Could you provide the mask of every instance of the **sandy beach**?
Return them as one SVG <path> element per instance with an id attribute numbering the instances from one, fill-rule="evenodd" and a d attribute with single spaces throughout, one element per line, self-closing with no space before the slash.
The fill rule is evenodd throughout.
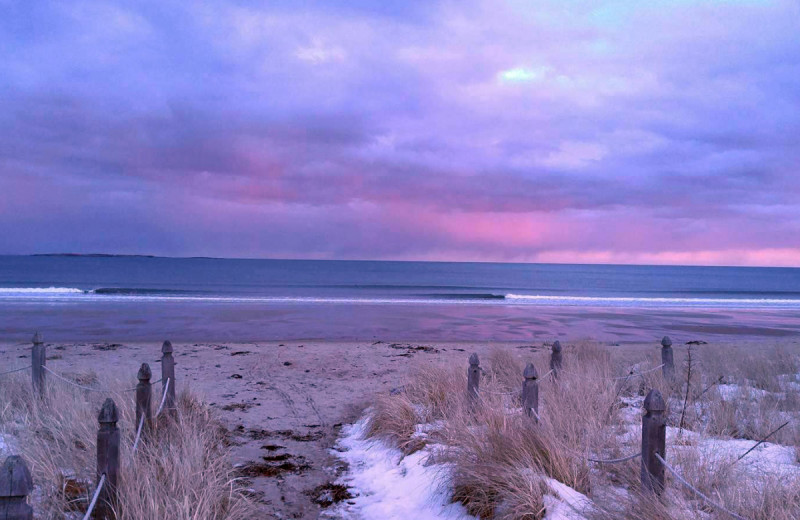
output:
<path id="1" fill-rule="evenodd" d="M 466 366 L 469 353 L 475 352 L 484 357 L 493 348 L 507 348 L 522 360 L 529 353 L 545 348 L 542 343 L 518 342 L 397 343 L 389 341 L 359 342 L 275 341 L 251 343 L 174 343 L 179 388 L 189 386 L 214 408 L 229 431 L 234 463 L 247 478 L 254 497 L 261 504 L 266 518 L 317 518 L 325 510 L 315 503 L 314 489 L 333 481 L 344 469 L 329 452 L 343 425 L 354 422 L 376 393 L 401 387 L 415 367 L 425 364 L 449 364 Z M 105 373 L 133 383 L 140 364 L 147 361 L 153 369 L 155 379 L 159 377 L 160 343 L 47 343 L 48 367 L 62 374 Z M 765 347 L 781 346 L 794 351 L 800 349 L 798 339 L 762 339 L 708 344 L 753 351 Z M 0 346 L 0 366 L 15 367 L 30 357 L 30 343 L 7 343 Z M 626 344 L 616 347 L 630 353 L 632 359 L 652 355 L 659 347 L 658 342 Z"/>

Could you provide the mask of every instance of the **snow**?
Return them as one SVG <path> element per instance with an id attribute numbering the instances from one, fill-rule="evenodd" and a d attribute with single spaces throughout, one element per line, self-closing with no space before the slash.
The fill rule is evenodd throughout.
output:
<path id="1" fill-rule="evenodd" d="M 591 510 L 591 500 L 587 497 L 574 489 L 552 478 L 545 478 L 545 481 L 555 495 L 546 494 L 544 497 L 544 502 L 547 512 L 543 520 L 585 520 L 585 517 L 579 512 Z"/>
<path id="2" fill-rule="evenodd" d="M 800 467 L 796 462 L 795 450 L 793 446 L 785 446 L 765 441 L 741 460 L 735 463 L 737 469 L 755 480 L 766 475 L 772 475 L 780 477 L 800 476 Z M 692 445 L 688 448 L 697 453 L 701 459 L 712 467 L 716 464 L 727 466 L 731 464 L 755 445 L 757 441 L 740 439 L 725 439 L 706 437 L 702 437 L 697 433 L 684 430 L 682 438 L 689 440 L 686 435 L 690 436 Z M 669 440 L 677 438 L 677 428 L 667 428 L 668 445 L 667 454 L 669 463 L 669 455 L 671 450 L 678 453 L 688 447 Z"/>
<path id="3" fill-rule="evenodd" d="M 784 383 L 784 388 L 788 391 L 800 391 L 800 383 L 798 383 L 793 381 L 789 381 Z"/>
<path id="4" fill-rule="evenodd" d="M 467 513 L 463 505 L 450 503 L 448 491 L 441 482 L 442 473 L 447 471 L 447 466 L 442 464 L 425 464 L 436 447 L 427 447 L 413 454 L 404 457 L 402 452 L 379 441 L 364 438 L 367 419 L 363 418 L 356 423 L 343 428 L 343 436 L 337 443 L 337 449 L 332 453 L 349 464 L 351 470 L 337 482 L 347 486 L 356 497 L 330 511 L 334 518 L 360 518 L 366 520 L 471 520 L 476 518 Z"/>
<path id="5" fill-rule="evenodd" d="M 746 386 L 742 386 L 735 384 L 721 384 L 716 386 L 723 401 L 734 401 L 738 399 L 742 399 L 757 400 L 768 395 L 775 395 L 771 392 Z"/>
<path id="6" fill-rule="evenodd" d="M 349 464 L 349 471 L 336 482 L 345 485 L 355 497 L 333 508 L 324 514 L 326 518 L 356 518 L 364 520 L 476 520 L 462 505 L 450 503 L 450 490 L 446 485 L 450 465 L 434 462 L 436 452 L 445 447 L 431 443 L 418 452 L 405 456 L 398 450 L 379 440 L 364 439 L 368 417 L 364 417 L 356 423 L 343 428 L 343 434 L 332 453 Z M 579 512 L 591 509 L 591 500 L 567 485 L 542 475 L 535 475 L 547 484 L 551 492 L 543 496 L 547 513 L 543 520 L 586 520 Z M 415 437 L 424 437 L 427 433 L 436 430 L 435 425 L 422 424 L 416 427 Z"/>

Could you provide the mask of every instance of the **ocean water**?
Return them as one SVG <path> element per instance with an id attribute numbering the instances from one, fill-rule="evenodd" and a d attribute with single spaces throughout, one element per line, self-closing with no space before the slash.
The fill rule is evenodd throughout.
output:
<path id="1" fill-rule="evenodd" d="M 156 339 L 166 336 L 199 340 L 295 338 L 366 339 L 372 338 L 457 340 L 523 339 L 541 336 L 589 336 L 611 340 L 642 340 L 666 331 L 689 334 L 796 335 L 800 318 L 800 268 L 765 268 L 465 263 L 348 261 L 248 260 L 233 259 L 63 256 L 0 256 L 0 340 L 18 339 L 37 327 L 65 340 Z"/>

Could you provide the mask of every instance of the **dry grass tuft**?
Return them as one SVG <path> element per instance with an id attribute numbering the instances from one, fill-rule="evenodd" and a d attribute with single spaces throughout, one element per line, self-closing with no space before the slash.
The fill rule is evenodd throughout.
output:
<path id="1" fill-rule="evenodd" d="M 132 446 L 135 435 L 133 393 L 120 391 L 132 384 L 98 379 L 96 375 L 77 375 L 73 378 L 112 389 L 111 394 L 78 390 L 56 381 L 49 381 L 46 401 L 33 398 L 30 391 L 30 376 L 0 380 L 0 430 L 14 445 L 13 450 L 24 457 L 32 472 L 36 488 L 34 508 L 38 519 L 62 519 L 67 511 L 84 511 L 94 491 L 96 455 L 97 415 L 103 399 L 113 397 L 120 414 L 118 425 L 121 430 L 121 464 L 118 513 L 119 520 L 150 518 L 177 520 L 202 519 L 248 519 L 258 515 L 254 505 L 241 492 L 241 487 L 234 478 L 225 440 L 226 430 L 206 405 L 190 392 L 179 394 L 177 420 L 159 418 L 150 437 L 140 443 L 137 453 L 132 455 Z M 160 392 L 160 385 L 154 385 L 154 399 Z"/>
<path id="2" fill-rule="evenodd" d="M 414 405 L 406 395 L 401 393 L 397 395 L 381 395 L 375 400 L 367 427 L 367 436 L 383 439 L 399 447 L 406 455 L 423 447 L 414 438 L 416 427 L 421 421 L 414 409 Z"/>

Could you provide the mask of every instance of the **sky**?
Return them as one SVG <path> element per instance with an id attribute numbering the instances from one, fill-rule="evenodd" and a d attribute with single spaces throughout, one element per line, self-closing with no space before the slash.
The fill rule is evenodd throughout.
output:
<path id="1" fill-rule="evenodd" d="M 63 252 L 235 257 L 800 266 L 800 0 L 659 1 L 367 0 L 236 2 L 30 2 L 0 1 L 0 254 Z"/>

